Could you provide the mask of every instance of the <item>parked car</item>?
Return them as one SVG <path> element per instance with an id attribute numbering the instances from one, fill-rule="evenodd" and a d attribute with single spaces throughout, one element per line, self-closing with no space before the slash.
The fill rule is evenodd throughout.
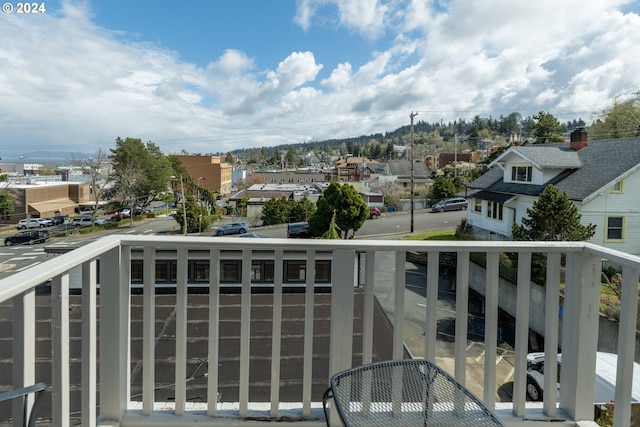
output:
<path id="1" fill-rule="evenodd" d="M 59 215 L 57 216 L 56 216 L 48 218 L 49 219 L 52 221 L 53 225 L 59 225 L 68 222 L 68 215 Z"/>
<path id="2" fill-rule="evenodd" d="M 12 236 L 6 237 L 4 241 L 5 246 L 11 246 L 17 244 L 26 244 L 43 243 L 50 238 L 50 233 L 46 230 L 24 230 L 26 231 L 21 231 L 16 234 Z"/>
<path id="3" fill-rule="evenodd" d="M 238 237 L 243 238 L 268 238 L 266 237 L 268 236 L 260 234 L 251 232 L 249 233 L 240 234 Z"/>
<path id="4" fill-rule="evenodd" d="M 106 219 L 96 218 L 95 220 L 90 216 L 81 216 L 72 220 L 72 225 L 76 227 L 85 227 L 93 225 L 97 226 L 106 224 L 108 221 L 104 220 Z"/>
<path id="5" fill-rule="evenodd" d="M 377 207 L 369 207 L 369 212 L 370 210 L 369 217 L 371 219 L 375 219 L 380 216 L 381 212 L 380 211 Z"/>
<path id="6" fill-rule="evenodd" d="M 468 203 L 466 199 L 462 197 L 445 199 L 438 202 L 432 206 L 432 212 L 440 212 L 460 210 L 466 210 L 468 206 Z"/>
<path id="7" fill-rule="evenodd" d="M 249 227 L 246 223 L 242 222 L 233 222 L 216 228 L 215 233 L 218 236 L 232 234 L 242 234 L 246 233 Z"/>
<path id="8" fill-rule="evenodd" d="M 308 222 L 298 222 L 296 223 L 292 223 L 288 224 L 287 231 L 287 238 L 310 238 L 309 226 Z"/>
<path id="9" fill-rule="evenodd" d="M 594 403 L 607 403 L 615 398 L 616 379 L 617 367 L 617 355 L 612 353 L 602 352 L 597 352 L 596 357 L 596 373 Z M 544 353 L 538 352 L 527 354 L 527 379 L 526 394 L 528 400 L 538 401 L 543 399 L 544 383 Z M 634 402 L 640 402 L 640 364 L 634 362 L 632 377 L 632 393 L 631 400 Z M 555 392 L 559 393 L 560 382 L 562 354 L 558 354 L 558 359 L 556 388 Z"/>
<path id="10" fill-rule="evenodd" d="M 40 222 L 40 224 L 44 227 L 48 227 L 53 225 L 53 221 L 51 219 L 47 218 L 36 218 L 36 220 Z"/>
<path id="11" fill-rule="evenodd" d="M 37 219 L 33 218 L 31 219 L 23 219 L 19 221 L 17 228 L 20 229 L 27 229 L 40 228 L 44 227 Z"/>

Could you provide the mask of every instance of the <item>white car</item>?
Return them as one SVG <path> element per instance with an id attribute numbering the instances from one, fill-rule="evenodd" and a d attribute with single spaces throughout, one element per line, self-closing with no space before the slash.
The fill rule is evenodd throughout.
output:
<path id="1" fill-rule="evenodd" d="M 617 365 L 617 354 L 602 352 L 597 352 L 596 361 L 596 375 L 594 403 L 607 403 L 615 398 L 616 375 Z M 544 376 L 544 353 L 537 352 L 527 354 L 527 382 L 526 391 L 527 399 L 534 401 L 539 401 L 543 399 Z M 640 402 L 640 364 L 634 362 L 633 374 L 632 393 L 631 400 L 634 402 Z M 556 387 L 556 393 L 559 393 L 562 358 L 562 354 L 558 354 L 558 361 Z"/>
<path id="2" fill-rule="evenodd" d="M 36 219 L 42 226 L 43 227 L 48 227 L 53 225 L 53 221 L 51 219 L 43 218 L 36 218 Z"/>
<path id="3" fill-rule="evenodd" d="M 17 228 L 22 229 L 43 228 L 44 226 L 37 219 L 33 218 L 31 219 L 23 219 L 19 221 Z"/>

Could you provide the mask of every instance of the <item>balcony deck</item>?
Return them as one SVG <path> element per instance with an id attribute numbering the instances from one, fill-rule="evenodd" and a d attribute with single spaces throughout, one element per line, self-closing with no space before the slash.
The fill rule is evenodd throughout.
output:
<path id="1" fill-rule="evenodd" d="M 479 368 L 483 383 L 477 394 L 509 426 L 530 425 L 540 419 L 558 421 L 560 425 L 592 425 L 598 319 L 600 271 L 603 258 L 622 266 L 624 278 L 620 330 L 615 426 L 623 426 L 630 417 L 630 381 L 623 375 L 633 364 L 640 258 L 584 243 L 522 242 L 440 242 L 342 241 L 131 236 L 109 236 L 0 281 L 0 302 L 10 307 L 13 339 L 11 378 L 0 374 L 0 385 L 6 389 L 42 381 L 42 324 L 37 322 L 43 297 L 35 293 L 36 286 L 52 278 L 51 294 L 47 303 L 51 314 L 50 343 L 49 399 L 51 426 L 113 426 L 262 425 L 265 421 L 324 426 L 319 396 L 331 374 L 372 360 L 405 358 L 409 319 L 404 317 L 416 303 L 415 294 L 406 290 L 406 255 L 410 250 L 429 254 L 423 301 L 422 358 L 437 360 L 439 254 L 457 253 L 454 332 L 451 345 L 451 372 L 463 385 Z M 563 348 L 563 359 L 576 362 L 563 367 L 559 399 L 549 392 L 541 404 L 526 403 L 525 394 L 530 296 L 530 270 L 526 268 L 534 251 L 548 253 L 548 273 L 545 323 L 545 349 Z M 497 402 L 498 375 L 494 356 L 499 357 L 497 342 L 498 308 L 498 253 L 518 252 L 519 262 L 513 365 L 513 402 Z M 483 366 L 468 367 L 469 269 L 471 252 L 487 253 Z M 212 268 L 208 275 L 209 295 L 195 297 L 188 293 L 191 254 L 204 252 L 209 265 L 217 266 L 230 252 L 242 262 L 238 294 L 231 296 L 219 292 L 225 287 L 224 272 Z M 176 290 L 169 303 L 155 292 L 155 263 L 164 249 L 176 251 Z M 252 294 L 252 261 L 256 258 L 273 264 L 272 294 Z M 284 280 L 289 259 L 304 260 L 301 293 L 295 294 L 296 304 L 291 304 Z M 142 249 L 144 293 L 131 297 L 132 249 Z M 317 259 L 331 260 L 330 293 L 315 293 Z M 557 314 L 562 256 L 566 257 L 565 300 L 561 321 Z M 80 268 L 82 296 L 69 295 L 69 287 Z M 388 304 L 392 328 L 381 317 L 378 303 Z M 392 267 L 381 270 L 381 259 L 390 259 Z M 287 360 L 292 345 L 299 358 Z M 298 330 L 293 338 L 285 331 L 292 326 Z M 554 362 L 556 354 L 552 349 L 546 355 Z M 157 321 L 172 316 L 171 325 Z M 14 408 L 14 420 L 19 421 L 22 415 Z M 555 377 L 553 362 L 546 371 Z M 172 337 L 159 345 L 162 336 Z"/>

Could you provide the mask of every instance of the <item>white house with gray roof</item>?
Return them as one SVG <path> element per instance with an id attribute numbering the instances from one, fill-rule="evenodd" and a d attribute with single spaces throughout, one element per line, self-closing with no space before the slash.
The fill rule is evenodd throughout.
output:
<path id="1" fill-rule="evenodd" d="M 567 195 L 579 209 L 582 224 L 596 224 L 596 233 L 590 241 L 607 247 L 640 256 L 640 137 L 597 141 L 587 141 L 586 130 L 579 129 L 571 133 L 571 143 L 512 146 L 489 165 L 489 171 L 468 185 L 469 205 L 467 220 L 477 234 L 494 238 L 511 239 L 512 224 L 520 223 L 546 186 L 552 184 Z"/>

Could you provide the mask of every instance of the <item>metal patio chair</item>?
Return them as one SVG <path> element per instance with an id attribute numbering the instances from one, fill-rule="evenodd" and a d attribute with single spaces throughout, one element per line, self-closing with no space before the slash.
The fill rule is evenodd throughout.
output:
<path id="1" fill-rule="evenodd" d="M 0 402 L 9 401 L 14 399 L 21 398 L 23 403 L 23 426 L 28 427 L 34 427 L 37 416 L 37 411 L 42 395 L 46 388 L 45 384 L 39 383 L 37 384 L 0 393 Z M 29 401 L 27 398 L 32 392 L 34 395 L 34 400 L 29 413 L 28 405 Z M 26 416 L 30 414 L 28 420 Z"/>
<path id="2" fill-rule="evenodd" d="M 329 426 L 328 404 L 331 399 L 342 423 L 347 427 L 368 426 L 400 427 L 438 425 L 445 426 L 467 426 L 478 427 L 503 425 L 487 407 L 479 399 L 447 373 L 433 363 L 422 359 L 405 359 L 372 363 L 337 373 L 331 378 L 330 386 L 324 394 L 323 405 L 326 421 Z"/>

